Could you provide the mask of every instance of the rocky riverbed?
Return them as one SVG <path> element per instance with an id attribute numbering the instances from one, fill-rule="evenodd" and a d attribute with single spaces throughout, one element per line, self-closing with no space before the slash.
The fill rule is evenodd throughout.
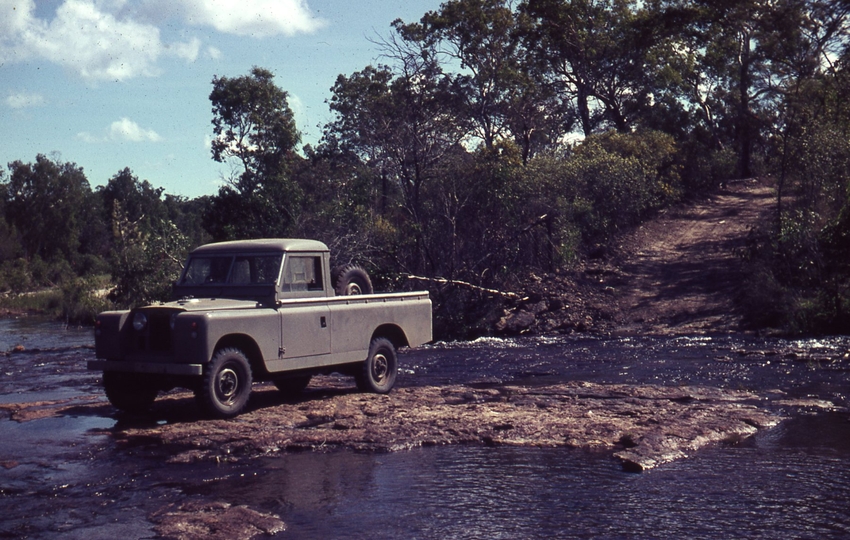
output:
<path id="1" fill-rule="evenodd" d="M 385 460 L 396 462 L 406 455 L 446 456 L 459 452 L 482 452 L 496 456 L 532 448 L 574 456 L 594 456 L 596 467 L 616 461 L 629 471 L 682 466 L 683 458 L 747 446 L 761 434 L 769 439 L 802 415 L 846 414 L 847 342 L 843 339 L 792 342 L 726 338 L 619 338 L 613 340 L 567 337 L 440 344 L 402 353 L 403 383 L 388 395 L 358 394 L 350 377 L 317 376 L 301 396 L 289 399 L 269 384 L 256 385 L 247 412 L 232 420 L 207 420 L 201 415 L 190 392 L 176 391 L 159 397 L 149 415 L 120 415 L 104 398 L 97 374 L 84 368 L 94 351 L 84 346 L 35 352 L 35 347 L 2 355 L 0 416 L 4 444 L 0 445 L 0 496 L 9 512 L 0 535 L 39 537 L 93 527 L 103 531 L 119 523 L 127 537 L 200 538 L 245 538 L 278 534 L 298 519 L 302 482 L 323 482 L 323 456 L 346 472 L 352 460 L 377 472 Z M 257 474 L 256 484 L 270 490 L 267 500 L 211 488 L 240 473 Z M 312 464 L 309 477 L 276 479 L 267 466 L 294 462 Z M 344 490 L 334 495 L 343 508 L 355 503 Z M 432 464 L 424 478 L 437 480 L 443 469 Z M 200 470 L 211 471 L 206 479 L 193 476 Z"/>
<path id="2" fill-rule="evenodd" d="M 161 455 L 168 463 L 189 463 L 200 460 L 231 461 L 291 451 L 326 451 L 342 449 L 379 452 L 404 450 L 416 447 L 467 444 L 572 448 L 609 451 L 620 460 L 627 471 L 642 471 L 684 457 L 708 444 L 740 441 L 760 429 L 775 426 L 782 418 L 763 407 L 766 398 L 745 391 L 695 386 L 626 385 L 577 382 L 539 386 L 496 385 L 482 387 L 459 385 L 400 388 L 388 395 L 361 394 L 329 377 L 316 381 L 301 399 L 284 401 L 279 392 L 271 387 L 258 389 L 252 399 L 251 410 L 233 420 L 210 420 L 199 418 L 189 393 L 175 393 L 157 401 L 156 408 L 170 420 L 163 424 L 127 419 L 110 431 L 118 445 Z M 0 404 L 12 420 L 25 421 L 50 415 L 81 414 L 109 414 L 103 402 Z"/>

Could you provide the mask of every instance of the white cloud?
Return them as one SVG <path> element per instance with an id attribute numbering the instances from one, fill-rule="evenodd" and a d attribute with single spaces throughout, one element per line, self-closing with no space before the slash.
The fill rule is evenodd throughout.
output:
<path id="1" fill-rule="evenodd" d="M 105 139 L 97 137 L 88 132 L 80 132 L 75 136 L 79 139 L 87 143 L 96 143 L 103 142 Z"/>
<path id="2" fill-rule="evenodd" d="M 190 24 L 197 26 L 210 26 L 223 33 L 256 37 L 265 37 L 277 35 L 290 36 L 303 33 L 311 33 L 326 26 L 326 21 L 313 15 L 305 0 L 219 0 L 172 0 L 167 2 L 172 13 L 181 16 Z M 155 4 L 160 4 L 164 0 L 153 0 Z"/>
<path id="3" fill-rule="evenodd" d="M 24 33 L 29 26 L 35 6 L 33 0 L 0 0 L 0 62 L 11 61 L 17 60 L 21 55 L 16 46 L 16 37 Z"/>
<path id="4" fill-rule="evenodd" d="M 139 76 L 151 76 L 157 74 L 155 63 L 163 48 L 159 38 L 159 30 L 155 27 L 128 21 L 120 21 L 111 15 L 100 11 L 93 3 L 83 0 L 67 0 L 57 11 L 55 19 L 48 24 L 39 21 L 34 25 L 27 41 L 30 47 L 41 56 L 56 63 L 78 71 L 84 78 L 124 80 Z"/>
<path id="5" fill-rule="evenodd" d="M 294 113 L 301 114 L 306 112 L 306 108 L 302 99 L 298 95 L 288 92 L 287 98 L 287 102 L 290 107 Z"/>
<path id="6" fill-rule="evenodd" d="M 201 46 L 200 40 L 194 37 L 190 42 L 173 44 L 168 47 L 168 51 L 175 56 L 182 58 L 189 62 L 194 62 L 198 58 Z"/>
<path id="7" fill-rule="evenodd" d="M 5 101 L 10 108 L 16 109 L 20 109 L 40 106 L 45 104 L 45 99 L 41 94 L 33 93 L 19 92 L 8 96 Z"/>
<path id="8" fill-rule="evenodd" d="M 88 132 L 81 132 L 77 134 L 77 138 L 88 143 L 99 143 L 113 141 L 146 142 L 159 142 L 163 138 L 153 130 L 141 128 L 137 123 L 126 117 L 120 119 L 111 123 L 104 136 L 99 137 Z"/>
<path id="9" fill-rule="evenodd" d="M 112 140 L 125 140 L 135 142 L 141 142 L 143 141 L 156 142 L 163 140 L 155 131 L 143 129 L 139 125 L 128 118 L 124 117 L 119 120 L 112 123 L 109 129 L 109 135 Z"/>
<path id="10" fill-rule="evenodd" d="M 27 21 L 31 18 L 35 5 L 33 0 L 0 0 L 0 30 L 5 35 L 25 29 L 27 25 Z"/>
<path id="11" fill-rule="evenodd" d="M 156 62 L 164 55 L 172 55 L 192 61 L 197 58 L 201 43 L 196 40 L 187 43 L 163 44 L 158 27 L 109 13 L 106 9 L 120 10 L 125 3 L 121 1 L 65 0 L 56 11 L 54 18 L 49 21 L 35 17 L 33 0 L 0 0 L 0 60 L 17 61 L 33 58 L 42 58 L 67 68 L 90 80 L 125 80 L 141 76 L 155 76 L 160 72 Z"/>
<path id="12" fill-rule="evenodd" d="M 62 66 L 89 80 L 127 80 L 138 77 L 159 75 L 158 61 L 170 55 L 193 63 L 200 54 L 202 43 L 197 38 L 184 42 L 167 43 L 163 41 L 159 25 L 163 25 L 167 19 L 176 17 L 193 26 L 211 27 L 223 33 L 258 38 L 279 35 L 289 36 L 314 32 L 328 23 L 313 14 L 305 0 L 147 0 L 138 4 L 121 0 L 62 0 L 52 18 L 38 18 L 34 0 L 0 0 L 0 63 L 42 58 Z M 211 45 L 205 52 L 213 59 L 219 58 L 221 52 Z"/>

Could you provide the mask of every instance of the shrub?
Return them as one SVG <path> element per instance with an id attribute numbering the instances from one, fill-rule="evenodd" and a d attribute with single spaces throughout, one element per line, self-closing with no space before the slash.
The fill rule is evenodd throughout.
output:
<path id="1" fill-rule="evenodd" d="M 97 314 L 110 308 L 111 304 L 104 295 L 100 293 L 102 281 L 94 277 L 67 279 L 61 288 L 59 309 L 62 318 L 69 324 L 93 324 Z"/>

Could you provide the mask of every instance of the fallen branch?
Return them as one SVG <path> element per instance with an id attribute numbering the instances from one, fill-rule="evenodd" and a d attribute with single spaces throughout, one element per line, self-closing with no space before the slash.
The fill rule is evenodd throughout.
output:
<path id="1" fill-rule="evenodd" d="M 519 300 L 526 300 L 527 298 L 513 292 L 507 292 L 483 287 L 459 280 L 452 280 L 444 278 L 432 278 L 410 275 L 405 277 L 409 280 L 413 280 L 424 281 L 444 285 L 458 286 L 493 295 Z"/>

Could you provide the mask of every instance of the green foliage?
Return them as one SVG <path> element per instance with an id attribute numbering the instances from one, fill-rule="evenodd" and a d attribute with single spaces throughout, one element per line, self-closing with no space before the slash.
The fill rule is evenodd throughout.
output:
<path id="1" fill-rule="evenodd" d="M 680 195 L 681 190 L 676 148 L 671 137 L 657 132 L 627 134 L 613 133 L 590 137 L 574 149 L 563 165 L 559 189 L 569 207 L 561 212 L 572 217 L 586 245 L 606 242 L 615 233 L 638 223 L 656 210 L 676 201 Z"/>
<path id="2" fill-rule="evenodd" d="M 155 188 L 146 180 L 139 180 L 129 168 L 125 168 L 112 177 L 104 187 L 99 189 L 103 212 L 107 222 L 111 222 L 116 201 L 118 202 L 125 213 L 125 217 L 132 222 L 143 222 L 147 224 L 166 218 L 168 209 L 162 204 L 163 188 Z"/>
<path id="3" fill-rule="evenodd" d="M 108 284 L 99 276 L 87 276 L 67 280 L 60 289 L 61 295 L 59 303 L 59 310 L 61 318 L 68 324 L 93 324 L 98 313 L 112 308 L 112 304 L 107 299 L 103 291 Z"/>
<path id="4" fill-rule="evenodd" d="M 242 165 L 243 175 L 239 180 L 245 189 L 263 181 L 265 177 L 279 174 L 284 170 L 287 156 L 299 142 L 300 136 L 296 128 L 293 114 L 287 103 L 288 94 L 273 83 L 274 75 L 269 71 L 255 66 L 249 75 L 235 78 L 213 77 L 213 89 L 209 97 L 213 107 L 213 124 L 215 137 L 212 143 L 213 158 L 220 163 L 235 157 Z"/>
<path id="5" fill-rule="evenodd" d="M 11 293 L 0 295 L 0 307 L 15 313 L 50 314 L 60 318 L 61 293 L 56 289 L 46 289 L 38 291 L 18 294 Z"/>
<path id="6" fill-rule="evenodd" d="M 111 226 L 111 251 L 109 257 L 113 286 L 108 299 L 120 306 L 133 306 L 171 298 L 171 282 L 177 278 L 189 246 L 189 239 L 174 223 L 171 219 L 182 220 L 192 223 L 185 213 L 187 202 L 171 197 L 163 200 L 163 189 L 153 188 L 149 182 L 140 180 L 127 168 L 113 177 L 101 191 L 107 221 Z M 196 208 L 196 221 L 200 210 Z"/>
<path id="7" fill-rule="evenodd" d="M 207 202 L 203 199 L 190 201 L 177 197 L 163 195 L 163 190 L 136 178 L 128 168 L 120 171 L 103 187 L 92 191 L 80 167 L 39 155 L 32 165 L 17 161 L 9 165 L 11 175 L 0 174 L 0 208 L 5 219 L 0 219 L 0 292 L 5 293 L 2 304 L 9 309 L 34 310 L 56 315 L 70 323 L 90 323 L 98 311 L 113 306 L 105 296 L 107 290 L 112 289 L 112 299 L 124 307 L 170 296 L 170 282 L 176 277 L 190 243 L 197 245 L 208 239 L 201 226 L 201 212 Z M 114 287 L 102 277 L 111 273 Z"/>
<path id="8" fill-rule="evenodd" d="M 784 129 L 776 133 L 771 163 L 778 179 L 777 219 L 748 253 L 750 266 L 758 273 L 768 276 L 775 289 L 774 296 L 786 299 L 776 311 L 775 326 L 791 332 L 850 332 L 850 241 L 850 140 L 850 113 L 845 104 L 850 96 L 850 88 L 847 84 L 847 50 L 843 60 L 835 71 L 814 76 L 788 89 L 788 98 L 781 112 L 785 122 Z M 771 295 L 762 294 L 746 298 L 755 324 L 760 324 L 758 313 L 770 309 Z"/>
<path id="9" fill-rule="evenodd" d="M 33 284 L 33 279 L 26 259 L 19 258 L 4 261 L 0 267 L 0 285 L 4 291 L 18 293 L 32 290 Z"/>
<path id="10" fill-rule="evenodd" d="M 26 164 L 20 161 L 13 162 L 9 166 L 11 172 L 5 191 L 5 218 L 16 229 L 26 258 L 39 257 L 46 259 L 60 257 L 67 261 L 74 261 L 79 249 L 81 232 L 87 206 L 87 196 L 90 192 L 89 184 L 81 168 L 72 163 L 61 163 L 57 160 L 52 160 L 43 155 L 38 155 L 35 163 Z"/>
<path id="11" fill-rule="evenodd" d="M 303 195 L 301 188 L 291 177 L 290 165 L 295 158 L 292 151 L 300 139 L 287 98 L 287 93 L 274 85 L 272 72 L 254 66 L 250 75 L 236 78 L 214 77 L 210 97 L 213 107 L 213 129 L 212 156 L 218 162 L 235 162 L 240 169 L 210 202 L 204 214 L 204 226 L 216 240 L 264 237 L 287 236 L 298 221 Z"/>
<path id="12" fill-rule="evenodd" d="M 171 221 L 164 221 L 151 224 L 150 228 L 141 228 L 138 223 L 130 221 L 120 204 L 116 201 L 113 214 L 114 246 L 111 257 L 114 288 L 109 292 L 109 299 L 120 306 L 136 306 L 170 298 L 172 284 L 179 276 L 188 248 L 187 239 Z"/>
<path id="13" fill-rule="evenodd" d="M 187 249 L 211 240 L 280 236 L 314 237 L 329 244 L 339 265 L 356 261 L 369 267 L 377 284 L 393 288 L 418 286 L 403 276 L 446 277 L 492 288 L 510 288 L 520 274 L 561 270 L 681 197 L 712 191 L 731 178 L 765 173 L 777 178 L 777 218 L 760 231 L 744 254 L 751 272 L 744 296 L 755 324 L 804 331 L 820 328 L 846 332 L 850 302 L 850 180 L 850 89 L 847 4 L 828 0 L 712 2 L 611 0 L 448 0 L 413 24 L 396 20 L 380 51 L 387 64 L 337 77 L 329 103 L 333 116 L 316 148 L 295 154 L 300 138 L 286 92 L 275 85 L 273 73 L 255 66 L 246 76 L 212 78 L 212 159 L 231 166 L 232 173 L 216 195 L 191 200 L 170 196 L 125 168 L 93 192 L 80 166 L 39 155 L 34 163 L 13 162 L 0 179 L 0 290 L 19 293 L 52 286 L 52 304 L 69 318 L 84 319 L 106 301 L 92 291 L 108 288 L 92 277 L 109 271 L 114 286 L 110 299 L 125 307 L 168 297 Z M 432 292 L 441 329 L 461 326 L 473 333 L 498 312 L 499 302 L 476 291 L 434 286 Z M 582 143 L 566 145 L 579 131 Z"/>

